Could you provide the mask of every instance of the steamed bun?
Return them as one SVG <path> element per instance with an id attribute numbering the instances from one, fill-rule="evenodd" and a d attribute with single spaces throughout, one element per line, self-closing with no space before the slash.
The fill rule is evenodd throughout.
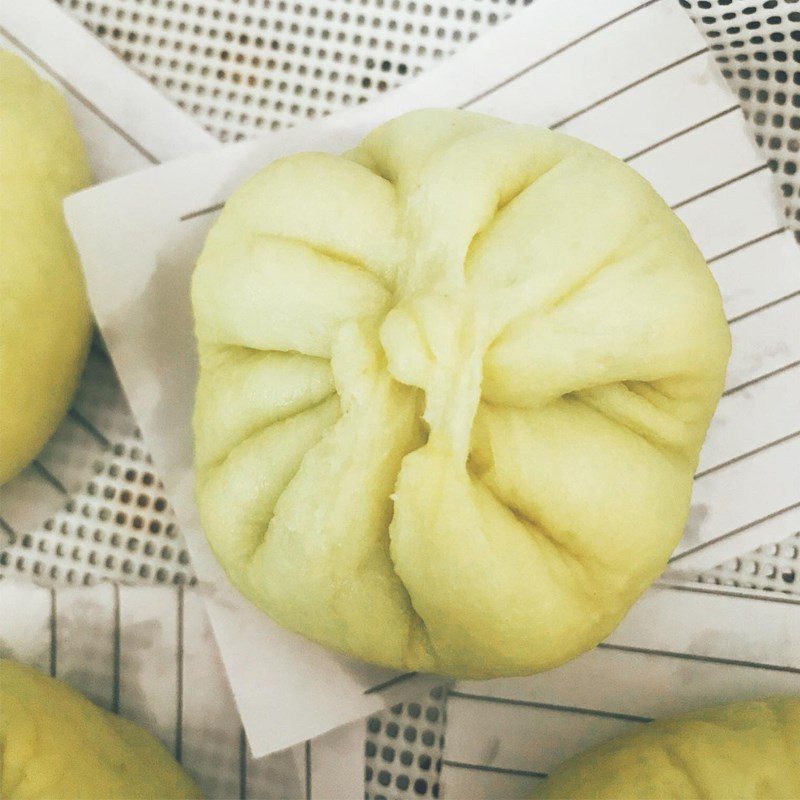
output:
<path id="1" fill-rule="evenodd" d="M 560 664 L 603 640 L 663 568 L 684 527 L 699 449 L 722 389 L 730 342 L 718 288 L 687 230 L 643 177 L 605 152 L 562 134 L 465 112 L 440 110 L 411 113 L 381 126 L 345 156 L 309 152 L 275 161 L 233 194 L 208 236 L 194 275 L 192 290 L 200 364 L 194 419 L 198 505 L 206 537 L 234 584 L 278 623 L 336 650 L 382 666 L 475 678 L 528 674 Z"/>
<path id="2" fill-rule="evenodd" d="M 800 699 L 787 697 L 719 706 L 648 724 L 569 760 L 549 776 L 543 796 L 555 800 L 697 800 L 785 800 L 800 797 Z"/>
<path id="3" fill-rule="evenodd" d="M 31 461 L 56 429 L 68 408 L 83 367 L 91 333 L 91 316 L 77 254 L 63 217 L 62 202 L 65 196 L 89 184 L 89 171 L 83 147 L 62 97 L 51 84 L 39 78 L 18 56 L 0 50 L 0 484 L 4 484 Z"/>
<path id="4" fill-rule="evenodd" d="M 202 797 L 196 786 L 155 738 L 133 723 L 101 709 L 63 683 L 10 660 L 0 658 L 0 797 L 10 800 L 155 800 L 175 800 Z"/>

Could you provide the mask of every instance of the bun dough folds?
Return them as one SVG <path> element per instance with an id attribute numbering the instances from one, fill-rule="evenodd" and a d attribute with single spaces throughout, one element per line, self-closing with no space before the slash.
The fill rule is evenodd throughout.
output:
<path id="1" fill-rule="evenodd" d="M 441 110 L 414 112 L 383 125 L 345 156 L 309 152 L 275 161 L 234 193 L 211 231 L 193 277 L 193 301 L 201 367 L 195 407 L 197 498 L 205 534 L 233 583 L 277 622 L 331 648 L 386 667 L 476 678 L 530 674 L 562 663 L 601 641 L 663 568 L 684 527 L 699 450 L 722 388 L 730 343 L 718 288 L 687 230 L 642 176 L 605 152 L 562 134 L 465 112 Z"/>

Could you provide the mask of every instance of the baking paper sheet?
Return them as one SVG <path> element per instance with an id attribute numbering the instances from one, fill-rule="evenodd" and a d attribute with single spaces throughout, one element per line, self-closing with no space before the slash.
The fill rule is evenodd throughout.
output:
<path id="1" fill-rule="evenodd" d="M 0 657 L 11 657 L 61 679 L 103 707 L 143 726 L 159 738 L 195 779 L 207 800 L 306 798 L 310 800 L 352 800 L 363 795 L 364 724 L 360 722 L 341 728 L 313 741 L 262 759 L 254 759 L 247 749 L 243 731 L 206 616 L 203 601 L 194 589 L 178 587 L 119 587 L 106 583 L 94 586 L 53 590 L 13 581 L 1 581 L 0 608 L 16 612 L 0 614 Z"/>
<path id="2" fill-rule="evenodd" d="M 196 374 L 188 286 L 194 261 L 222 203 L 237 185 L 275 157 L 306 149 L 337 152 L 353 146 L 373 125 L 414 107 L 459 106 L 523 122 L 547 125 L 584 138 L 627 160 L 653 183 L 689 227 L 720 284 L 735 343 L 725 393 L 702 454 L 687 531 L 674 556 L 674 570 L 709 566 L 762 542 L 793 533 L 800 497 L 796 474 L 800 445 L 797 431 L 800 365 L 800 253 L 785 230 L 769 171 L 749 137 L 735 101 L 716 70 L 706 45 L 674 0 L 605 0 L 540 0 L 436 70 L 390 95 L 322 122 L 173 163 L 74 196 L 66 204 L 68 218 L 81 252 L 95 312 L 129 399 L 173 503 L 204 588 L 213 625 L 254 752 L 279 748 L 366 714 L 385 702 L 379 687 L 399 678 L 341 659 L 273 625 L 230 587 L 201 535 L 193 500 L 191 409 Z"/>
<path id="3" fill-rule="evenodd" d="M 457 683 L 448 696 L 448 724 L 442 773 L 443 796 L 457 800 L 529 800 L 548 773 L 567 758 L 650 720 L 711 705 L 778 695 L 800 695 L 800 597 L 759 593 L 695 586 L 662 586 L 650 590 L 606 643 L 559 668 L 533 678 Z"/>
<path id="4" fill-rule="evenodd" d="M 0 48 L 20 54 L 44 78 L 52 82 L 64 96 L 86 146 L 94 179 L 99 182 L 212 146 L 216 140 L 101 45 L 87 30 L 66 15 L 50 0 L 4 0 L 0 6 Z M 13 480 L 0 487 L 0 536 L 19 537 L 44 521 L 65 503 L 67 497 L 87 480 L 95 455 L 106 447 L 109 436 L 108 421 L 98 414 L 95 399 L 87 386 L 98 383 L 98 374 L 112 370 L 101 347 L 91 351 L 82 382 L 68 415 L 35 461 Z M 125 406 L 120 397 L 103 404 Z"/>

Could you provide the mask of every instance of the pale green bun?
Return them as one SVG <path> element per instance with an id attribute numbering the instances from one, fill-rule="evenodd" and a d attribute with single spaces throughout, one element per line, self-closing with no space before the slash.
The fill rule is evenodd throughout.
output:
<path id="1" fill-rule="evenodd" d="M 730 341 L 718 288 L 685 227 L 644 179 L 610 154 L 558 133 L 465 112 L 440 110 L 411 113 L 378 128 L 351 154 L 297 154 L 271 164 L 234 193 L 210 233 L 194 274 L 192 295 L 200 362 L 194 419 L 198 505 L 206 537 L 233 582 L 279 624 L 343 653 L 386 667 L 473 678 L 534 673 L 569 660 L 607 636 L 639 595 L 660 574 L 684 527 L 700 447 L 723 386 Z"/>
<path id="2" fill-rule="evenodd" d="M 0 659 L 0 797 L 12 800 L 176 800 L 202 797 L 197 787 L 159 742 L 141 727 L 101 709 L 63 683 L 8 659 Z"/>
<path id="3" fill-rule="evenodd" d="M 740 800 L 793 800 L 800 797 L 800 698 L 776 697 L 768 700 L 745 702 L 710 708 L 644 725 L 568 761 L 548 777 L 542 797 L 551 800 Z"/>
<path id="4" fill-rule="evenodd" d="M 83 367 L 91 333 L 91 316 L 77 253 L 64 220 L 62 202 L 65 196 L 87 185 L 90 177 L 84 150 L 62 97 L 51 84 L 39 78 L 23 60 L 9 52 L 0 51 L 0 485 L 10 479 L 33 459 L 58 426 L 68 408 Z"/>

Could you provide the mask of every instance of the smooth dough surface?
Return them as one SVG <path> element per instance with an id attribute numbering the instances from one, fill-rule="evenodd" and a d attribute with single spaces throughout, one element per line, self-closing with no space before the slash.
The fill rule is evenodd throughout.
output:
<path id="1" fill-rule="evenodd" d="M 65 196 L 89 184 L 89 171 L 83 147 L 62 97 L 52 85 L 38 77 L 19 56 L 0 50 L 0 485 L 12 478 L 33 459 L 61 422 L 79 381 L 91 333 L 91 316 L 77 254 L 63 217 L 62 202 Z"/>
<path id="2" fill-rule="evenodd" d="M 714 707 L 645 725 L 569 760 L 548 777 L 542 797 L 552 800 L 760 800 L 789 800 L 800 797 L 800 697 L 761 700 Z"/>
<path id="3" fill-rule="evenodd" d="M 378 128 L 355 150 L 342 156 L 313 153 L 290 156 L 268 166 L 233 194 L 210 232 L 193 278 L 193 303 L 201 367 L 194 416 L 198 504 L 206 537 L 235 585 L 280 624 L 337 650 L 383 666 L 472 678 L 528 674 L 560 664 L 602 640 L 663 568 L 684 527 L 700 447 L 723 386 L 730 341 L 718 288 L 685 227 L 643 178 L 609 154 L 558 133 L 461 111 L 411 112 Z"/>
<path id="4" fill-rule="evenodd" d="M 0 796 L 12 800 L 179 800 L 202 797 L 196 786 L 159 742 L 148 732 L 123 718 L 101 709 L 63 683 L 8 659 L 0 659 Z"/>

